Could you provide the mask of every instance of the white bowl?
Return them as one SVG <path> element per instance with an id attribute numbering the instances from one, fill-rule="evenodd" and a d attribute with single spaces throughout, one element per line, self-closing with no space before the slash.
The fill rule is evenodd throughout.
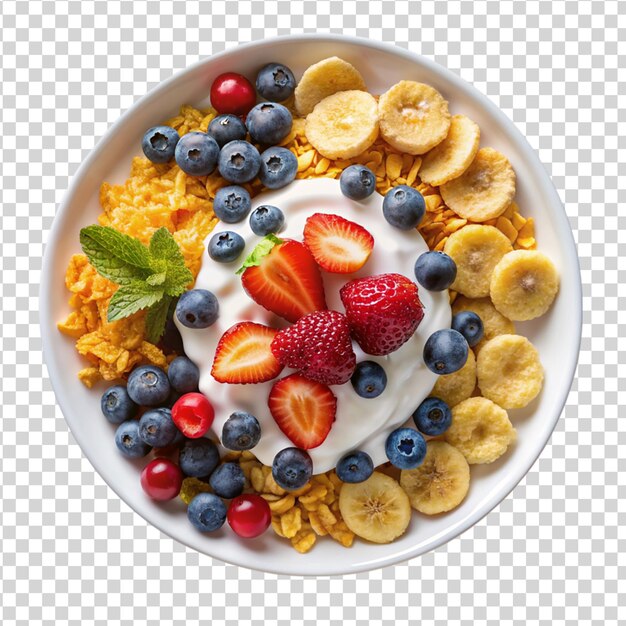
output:
<path id="1" fill-rule="evenodd" d="M 54 221 L 45 253 L 40 302 L 45 359 L 56 395 L 72 433 L 91 463 L 113 490 L 142 517 L 179 542 L 224 561 L 264 571 L 296 575 L 328 575 L 359 572 L 393 564 L 433 550 L 472 526 L 502 501 L 528 471 L 548 441 L 564 405 L 574 373 L 579 349 L 582 317 L 580 275 L 575 246 L 567 217 L 546 171 L 523 136 L 495 105 L 459 77 L 429 60 L 399 48 L 367 40 L 327 35 L 307 35 L 280 38 L 242 45 L 199 62 L 157 86 L 122 116 L 80 167 Z M 58 332 L 55 324 L 67 315 L 69 294 L 64 286 L 64 276 L 69 256 L 79 251 L 79 228 L 95 222 L 100 211 L 97 192 L 102 181 L 121 182 L 127 177 L 132 156 L 140 154 L 140 141 L 145 129 L 174 115 L 182 103 L 205 103 L 213 78 L 224 71 L 237 71 L 252 77 L 265 62 L 285 61 L 299 77 L 308 65 L 333 54 L 350 61 L 361 71 L 371 92 L 380 93 L 402 78 L 430 83 L 448 99 L 452 113 L 464 113 L 481 125 L 481 145 L 500 149 L 510 160 L 517 174 L 517 200 L 523 214 L 535 218 L 538 247 L 551 256 L 561 274 L 561 290 L 549 313 L 535 322 L 518 324 L 518 331 L 537 345 L 546 373 L 543 392 L 528 408 L 509 412 L 518 433 L 518 443 L 493 465 L 472 467 L 471 489 L 463 504 L 451 513 L 430 518 L 414 513 L 408 532 L 398 540 L 388 545 L 376 545 L 357 540 L 350 550 L 330 540 L 322 540 L 306 555 L 297 554 L 289 544 L 269 532 L 254 540 L 240 540 L 227 527 L 212 536 L 199 534 L 187 521 L 184 508 L 178 500 L 163 505 L 146 497 L 140 487 L 139 472 L 145 461 L 130 462 L 117 452 L 113 439 L 114 428 L 102 417 L 99 406 L 101 388 L 87 390 L 75 375 L 85 365 L 74 349 L 74 341 Z"/>

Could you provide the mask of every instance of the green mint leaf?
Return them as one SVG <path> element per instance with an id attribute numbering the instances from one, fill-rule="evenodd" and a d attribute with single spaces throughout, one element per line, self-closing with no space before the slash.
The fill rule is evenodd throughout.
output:
<path id="1" fill-rule="evenodd" d="M 167 270 L 167 277 L 163 285 L 163 288 L 166 294 L 173 297 L 178 297 L 184 292 L 193 280 L 193 276 L 190 270 L 185 265 L 177 266 L 169 266 Z"/>
<path id="2" fill-rule="evenodd" d="M 145 323 L 147 340 L 152 343 L 156 344 L 162 336 L 165 329 L 166 322 L 169 316 L 171 305 L 173 299 L 167 296 L 165 296 L 158 302 L 150 307 L 147 314 Z"/>
<path id="3" fill-rule="evenodd" d="M 268 234 L 259 243 L 245 260 L 242 266 L 237 270 L 236 274 L 241 274 L 249 267 L 259 266 L 263 258 L 268 255 L 275 246 L 283 243 L 283 240 L 272 234 Z"/>
<path id="4" fill-rule="evenodd" d="M 164 293 L 162 288 L 149 286 L 143 281 L 135 281 L 125 285 L 121 285 L 111 299 L 109 303 L 107 314 L 107 321 L 112 322 L 130 316 L 138 311 L 149 307 L 153 305 L 163 298 Z"/>
<path id="5" fill-rule="evenodd" d="M 161 259 L 171 263 L 184 264 L 184 258 L 175 240 L 169 231 L 164 227 L 160 227 L 152 236 L 149 248 L 150 254 L 156 259 Z"/>
<path id="6" fill-rule="evenodd" d="M 92 258 L 98 263 L 105 268 L 110 264 L 115 270 L 127 266 L 143 270 L 151 270 L 151 253 L 141 242 L 110 227 L 93 225 L 80 230 L 80 242 L 84 252 L 91 262 Z M 126 269 L 125 273 L 129 275 L 131 270 Z"/>
<path id="7" fill-rule="evenodd" d="M 152 286 L 160 286 L 165 282 L 166 278 L 166 272 L 165 271 L 157 273 L 151 275 L 146 278 L 146 283 Z"/>

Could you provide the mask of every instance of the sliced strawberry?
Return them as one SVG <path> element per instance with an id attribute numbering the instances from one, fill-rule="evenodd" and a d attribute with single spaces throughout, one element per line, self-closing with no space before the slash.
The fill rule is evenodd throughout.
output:
<path id="1" fill-rule="evenodd" d="M 278 331 L 263 325 L 251 322 L 242 322 L 236 324 L 225 332 L 218 343 L 211 372 L 216 381 L 223 383 L 241 384 L 267 382 L 279 375 L 283 367 L 274 356 L 269 346 Z"/>
<path id="2" fill-rule="evenodd" d="M 328 214 L 316 213 L 307 219 L 304 230 L 304 241 L 320 267 L 328 272 L 341 274 L 354 272 L 364 266 L 372 251 L 374 244 L 374 238 L 366 229 L 356 223 L 334 214 Z"/>
<path id="3" fill-rule="evenodd" d="M 311 253 L 303 244 L 294 240 L 277 240 L 281 242 L 271 247 L 270 252 L 254 259 L 255 265 L 246 267 L 242 275 L 242 283 L 249 296 L 259 305 L 291 322 L 295 322 L 308 313 L 326 308 L 323 283 L 319 269 Z"/>
<path id="4" fill-rule="evenodd" d="M 271 414 L 281 430 L 293 443 L 297 447 L 303 449 L 311 449 L 321 445 L 328 435 L 335 417 L 337 400 L 333 393 L 327 386 L 308 379 L 298 374 L 293 374 L 276 382 L 269 395 L 268 404 Z"/>

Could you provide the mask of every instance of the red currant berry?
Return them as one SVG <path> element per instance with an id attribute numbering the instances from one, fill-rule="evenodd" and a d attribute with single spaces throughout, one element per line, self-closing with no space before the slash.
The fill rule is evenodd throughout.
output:
<path id="1" fill-rule="evenodd" d="M 206 434 L 213 422 L 214 418 L 214 411 L 213 407 L 209 401 L 203 394 L 196 392 L 191 392 L 183 395 L 175 402 L 171 409 L 173 422 L 184 435 L 189 438 L 199 438 Z"/>
<path id="2" fill-rule="evenodd" d="M 256 537 L 262 534 L 269 526 L 271 522 L 271 512 L 267 501 L 257 494 L 245 494 L 232 499 L 227 514 L 227 519 L 229 524 L 235 533 L 241 537 L 248 538 Z"/>
<path id="3" fill-rule="evenodd" d="M 229 72 L 220 75 L 215 79 L 211 87 L 210 96 L 212 106 L 220 113 L 230 113 L 241 116 L 247 114 L 256 103 L 256 93 L 252 84 L 242 75 L 233 72 Z"/>
<path id="4" fill-rule="evenodd" d="M 140 478 L 142 487 L 147 495 L 156 500 L 164 501 L 174 499 L 179 493 L 182 485 L 183 475 L 179 467 L 169 459 L 158 457 L 149 463 L 143 470 Z"/>

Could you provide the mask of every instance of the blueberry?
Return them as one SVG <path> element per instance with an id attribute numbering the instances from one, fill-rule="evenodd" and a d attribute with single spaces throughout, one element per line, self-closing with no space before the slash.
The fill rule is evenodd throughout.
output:
<path id="1" fill-rule="evenodd" d="M 229 263 L 238 259 L 245 247 L 245 241 L 240 235 L 232 231 L 223 231 L 214 234 L 211 238 L 208 245 L 208 255 L 215 261 L 221 263 Z"/>
<path id="2" fill-rule="evenodd" d="M 341 457 L 336 466 L 336 471 L 338 478 L 344 482 L 351 483 L 358 483 L 367 480 L 373 472 L 374 468 L 373 462 L 371 458 L 366 452 L 360 451 L 354 451 L 348 453 Z"/>
<path id="3" fill-rule="evenodd" d="M 211 493 L 201 492 L 192 499 L 187 510 L 187 515 L 189 520 L 194 527 L 201 532 L 211 532 L 217 530 L 222 527 L 225 522 L 227 514 L 227 510 L 225 505 L 219 497 Z"/>
<path id="4" fill-rule="evenodd" d="M 455 280 L 457 272 L 456 264 L 452 258 L 443 252 L 437 251 L 429 251 L 420 255 L 415 263 L 414 272 L 418 283 L 426 289 L 430 291 L 442 291 L 449 288 Z"/>
<path id="5" fill-rule="evenodd" d="M 250 414 L 245 412 L 238 411 L 231 414 L 224 424 L 222 431 L 221 440 L 223 446 L 229 450 L 242 451 L 251 449 L 258 444 L 261 436 L 261 428 L 257 418 Z"/>
<path id="6" fill-rule="evenodd" d="M 151 365 L 143 365 L 135 368 L 130 374 L 128 379 L 127 390 L 130 397 L 136 404 L 150 407 L 162 405 L 167 401 L 170 393 L 170 384 L 166 374 L 161 368 Z"/>
<path id="7" fill-rule="evenodd" d="M 219 156 L 218 165 L 219 172 L 223 178 L 230 182 L 238 184 L 249 182 L 257 176 L 261 163 L 260 155 L 257 149 L 251 144 L 245 141 L 237 140 L 228 143 L 222 149 Z"/>
<path id="8" fill-rule="evenodd" d="M 214 324 L 218 317 L 219 310 L 219 306 L 217 298 L 212 292 L 202 289 L 192 289 L 182 294 L 179 299 L 176 308 L 176 316 L 180 323 L 189 328 L 200 329 L 206 328 Z"/>
<path id="9" fill-rule="evenodd" d="M 251 138 L 256 143 L 267 146 L 279 144 L 290 133 L 292 126 L 292 115 L 286 107 L 280 104 L 273 102 L 261 102 L 251 109 L 246 118 L 246 125 Z"/>
<path id="10" fill-rule="evenodd" d="M 429 337 L 424 346 L 423 355 L 424 362 L 431 371 L 437 374 L 450 374 L 462 368 L 467 359 L 469 347 L 467 341 L 458 331 L 451 329 L 442 329 L 435 332 Z"/>
<path id="11" fill-rule="evenodd" d="M 142 440 L 147 444 L 153 447 L 165 447 L 171 445 L 176 438 L 177 432 L 179 432 L 172 419 L 171 412 L 169 408 L 159 408 L 147 411 L 142 415 L 139 421 L 139 434 Z"/>
<path id="12" fill-rule="evenodd" d="M 170 364 L 168 368 L 168 378 L 173 389 L 179 394 L 183 394 L 197 391 L 199 382 L 199 369 L 190 359 L 184 356 L 181 356 L 174 359 Z"/>
<path id="13" fill-rule="evenodd" d="M 139 421 L 132 419 L 119 424 L 115 434 L 115 443 L 120 452 L 125 456 L 131 458 L 138 458 L 146 456 L 152 448 L 141 439 L 139 429 Z"/>
<path id="14" fill-rule="evenodd" d="M 153 163 L 165 163 L 174 158 L 175 150 L 180 138 L 179 134 L 174 128 L 167 126 L 157 126 L 149 129 L 144 135 L 142 142 L 142 149 L 146 157 Z"/>
<path id="15" fill-rule="evenodd" d="M 175 156 L 176 162 L 180 168 L 187 174 L 193 176 L 202 176 L 210 174 L 215 170 L 220 152 L 220 148 L 214 138 L 202 132 L 190 132 L 181 137 L 176 147 Z"/>
<path id="16" fill-rule="evenodd" d="M 181 448 L 179 458 L 179 465 L 185 475 L 195 477 L 202 477 L 209 476 L 214 470 L 220 462 L 219 452 L 215 444 L 207 438 L 201 438 L 197 439 L 187 439 Z"/>
<path id="17" fill-rule="evenodd" d="M 419 466 L 423 461 L 426 454 L 426 443 L 422 435 L 414 429 L 410 428 L 399 428 L 390 433 L 386 441 L 385 448 L 386 454 L 391 464 L 400 469 L 404 470 L 413 469 Z"/>
<path id="18" fill-rule="evenodd" d="M 231 141 L 246 139 L 247 130 L 242 120 L 238 117 L 232 114 L 222 114 L 214 118 L 208 126 L 207 133 L 214 138 L 220 148 Z"/>
<path id="19" fill-rule="evenodd" d="M 276 63 L 269 63 L 262 68 L 257 75 L 256 82 L 256 90 L 262 98 L 276 102 L 281 102 L 287 99 L 293 94 L 296 84 L 295 78 L 291 70 L 284 65 Z"/>
<path id="20" fill-rule="evenodd" d="M 172 317 L 167 320 L 164 333 L 161 339 L 160 344 L 167 354 L 174 353 L 181 355 L 184 355 L 184 347 L 181 335 Z"/>
<path id="21" fill-rule="evenodd" d="M 270 205 L 261 205 L 254 210 L 250 216 L 249 223 L 252 231 L 259 236 L 264 236 L 271 233 L 278 233 L 283 227 L 285 220 L 283 212 L 277 207 Z"/>
<path id="22" fill-rule="evenodd" d="M 340 177 L 340 188 L 342 193 L 347 197 L 354 200 L 362 200 L 368 197 L 375 191 L 376 185 L 376 179 L 374 173 L 368 168 L 362 165 L 352 165 L 344 169 Z"/>
<path id="23" fill-rule="evenodd" d="M 418 430 L 426 435 L 433 436 L 437 436 L 445 432 L 450 426 L 452 422 L 452 416 L 450 408 L 447 403 L 440 399 L 435 397 L 427 397 L 420 405 L 413 414 L 413 419 Z"/>
<path id="24" fill-rule="evenodd" d="M 386 387 L 387 381 L 386 373 L 383 367 L 374 361 L 364 361 L 358 363 L 352 376 L 351 381 L 353 387 L 358 395 L 364 398 L 375 398 L 382 394 Z"/>
<path id="25" fill-rule="evenodd" d="M 389 190 L 386 194 L 383 201 L 383 213 L 386 220 L 393 226 L 402 230 L 410 230 L 418 226 L 424 215 L 426 205 L 423 197 L 421 193 L 415 189 L 406 185 L 400 185 Z"/>
<path id="26" fill-rule="evenodd" d="M 101 409 L 103 414 L 110 423 L 119 424 L 134 417 L 137 413 L 139 408 L 131 399 L 128 394 L 126 387 L 122 385 L 116 385 L 107 389 L 101 397 Z"/>
<path id="27" fill-rule="evenodd" d="M 229 223 L 237 223 L 244 219 L 248 214 L 251 208 L 251 200 L 250 195 L 247 190 L 242 187 L 233 185 L 221 188 L 217 192 L 214 201 L 213 207 L 215 214 L 222 222 Z"/>
<path id="28" fill-rule="evenodd" d="M 298 162 L 296 157 L 290 150 L 280 147 L 270 147 L 261 154 L 261 167 L 259 171 L 259 179 L 264 186 L 270 189 L 276 189 L 284 187 L 295 179 L 298 167 Z"/>
<path id="29" fill-rule="evenodd" d="M 474 311 L 462 311 L 453 316 L 451 326 L 455 330 L 462 334 L 470 347 L 474 347 L 484 336 L 484 327 L 481 319 Z"/>
<path id="30" fill-rule="evenodd" d="M 209 482 L 215 494 L 223 498 L 233 498 L 239 495 L 243 492 L 245 481 L 245 477 L 243 471 L 238 463 L 227 462 L 221 465 L 216 468 L 211 475 Z"/>
<path id="31" fill-rule="evenodd" d="M 289 447 L 278 452 L 274 458 L 272 466 L 272 475 L 277 484 L 284 489 L 289 490 L 294 490 L 303 486 L 310 480 L 313 470 L 313 464 L 311 458 L 307 452 L 298 448 L 293 447 Z"/>

